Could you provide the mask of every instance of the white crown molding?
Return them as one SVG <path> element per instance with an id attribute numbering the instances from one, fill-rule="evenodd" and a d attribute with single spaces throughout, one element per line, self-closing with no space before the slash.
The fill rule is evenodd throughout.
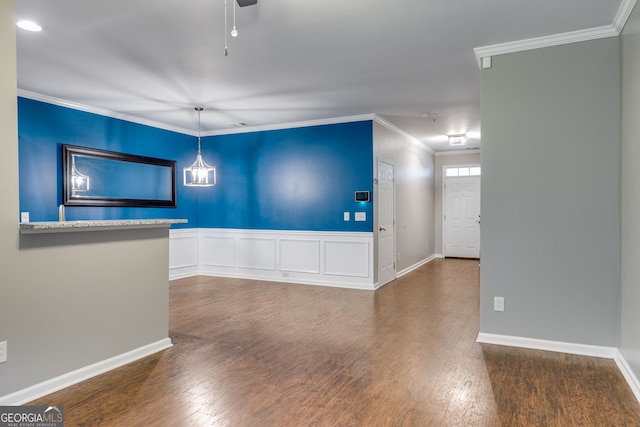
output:
<path id="1" fill-rule="evenodd" d="M 617 33 L 617 35 L 621 33 L 636 4 L 636 0 L 623 0 L 619 8 L 613 23 L 612 26 Z"/>
<path id="2" fill-rule="evenodd" d="M 297 128 L 336 124 L 374 120 L 374 114 L 365 114 L 363 115 L 349 116 L 296 122 L 268 125 L 244 127 L 235 129 L 216 130 L 214 131 L 202 132 L 202 136 L 213 136 L 246 133 L 265 131 L 288 129 Z"/>
<path id="3" fill-rule="evenodd" d="M 197 132 L 186 129 L 157 122 L 121 113 L 69 101 L 54 97 L 20 89 L 18 89 L 16 94 L 20 97 L 43 102 L 54 105 L 73 109 L 85 112 L 99 115 L 152 127 L 169 131 L 193 136 L 197 136 Z"/>
<path id="4" fill-rule="evenodd" d="M 403 130 L 379 116 L 374 114 L 373 121 L 379 124 L 396 133 L 405 137 L 419 147 L 432 154 L 435 154 L 432 148 L 417 139 Z"/>
<path id="5" fill-rule="evenodd" d="M 622 0 L 622 1 L 612 24 L 604 26 L 546 36 L 510 42 L 475 48 L 474 51 L 478 64 L 481 68 L 481 58 L 486 57 L 535 49 L 579 42 L 617 36 L 621 33 L 635 5 L 637 0 Z"/>
<path id="6" fill-rule="evenodd" d="M 437 152 L 436 151 L 435 156 L 439 157 L 442 156 L 451 156 L 462 155 L 475 154 L 479 154 L 481 153 L 481 149 L 477 148 L 472 148 L 474 149 L 455 150 L 449 151 L 443 151 Z"/>
<path id="7" fill-rule="evenodd" d="M 491 56 L 524 51 L 573 43 L 610 37 L 619 35 L 611 26 L 600 27 L 575 31 L 529 39 L 475 48 L 474 51 L 479 67 L 483 57 L 491 57 Z"/>

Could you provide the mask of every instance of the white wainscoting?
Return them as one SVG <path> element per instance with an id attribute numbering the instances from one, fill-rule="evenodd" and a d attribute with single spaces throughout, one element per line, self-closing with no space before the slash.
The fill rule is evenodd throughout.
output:
<path id="1" fill-rule="evenodd" d="M 198 275 L 199 274 L 198 247 L 199 234 L 197 229 L 170 229 L 169 262 L 169 276 L 170 280 Z"/>
<path id="2" fill-rule="evenodd" d="M 196 275 L 204 275 L 242 278 L 371 290 L 375 289 L 373 266 L 373 233 L 358 233 L 258 230 L 214 229 L 179 229 L 170 231 L 170 280 Z"/>

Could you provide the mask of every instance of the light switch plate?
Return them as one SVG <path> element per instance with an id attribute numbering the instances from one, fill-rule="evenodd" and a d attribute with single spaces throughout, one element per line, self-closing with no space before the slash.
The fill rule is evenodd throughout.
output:
<path id="1" fill-rule="evenodd" d="M 366 221 L 366 212 L 355 212 L 355 221 Z"/>
<path id="2" fill-rule="evenodd" d="M 344 221 L 350 221 L 350 212 L 344 212 Z"/>

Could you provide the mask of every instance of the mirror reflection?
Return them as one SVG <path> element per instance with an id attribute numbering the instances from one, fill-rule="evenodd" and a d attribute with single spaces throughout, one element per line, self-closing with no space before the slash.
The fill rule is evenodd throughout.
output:
<path id="1" fill-rule="evenodd" d="M 175 180 L 176 162 L 167 160 L 65 145 L 63 149 L 64 189 L 64 205 L 100 206 L 164 206 L 168 207 L 176 206 L 175 189 L 176 185 Z"/>

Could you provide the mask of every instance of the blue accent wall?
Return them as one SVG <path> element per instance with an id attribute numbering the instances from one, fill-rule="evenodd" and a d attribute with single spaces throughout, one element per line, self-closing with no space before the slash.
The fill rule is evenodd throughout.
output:
<path id="1" fill-rule="evenodd" d="M 193 137 L 191 136 L 41 102 L 18 97 L 19 162 L 20 210 L 30 212 L 30 221 L 49 221 L 58 219 L 58 207 L 62 202 L 62 145 L 67 144 L 172 160 L 186 156 L 188 148 L 193 150 Z M 178 218 L 197 218 L 197 204 L 187 199 L 179 200 L 177 208 L 127 208 L 105 207 L 66 207 L 66 220 L 115 219 Z M 134 179 L 130 185 L 137 185 Z M 178 193 L 182 189 L 179 184 Z"/>
<path id="2" fill-rule="evenodd" d="M 200 192 L 200 227 L 286 230 L 341 231 L 372 231 L 373 203 L 355 203 L 354 192 L 358 190 L 372 191 L 373 180 L 372 121 L 359 122 L 210 137 L 203 144 L 203 156 L 217 165 L 218 186 Z M 353 219 L 355 211 L 366 212 L 367 221 L 357 223 Z M 342 215 L 346 211 L 351 213 L 351 221 L 345 222 Z"/>
<path id="3" fill-rule="evenodd" d="M 177 160 L 178 174 L 177 196 L 178 207 L 172 208 L 66 207 L 66 220 L 97 219 L 186 218 L 190 221 L 181 227 L 324 231 L 371 232 L 373 228 L 373 203 L 355 203 L 354 191 L 373 191 L 372 121 L 368 121 L 216 136 L 202 138 L 203 159 L 217 167 L 218 186 L 203 188 L 183 187 L 182 182 L 182 168 L 192 163 L 196 153 L 196 139 L 192 136 L 18 97 L 20 189 L 20 210 L 30 212 L 31 221 L 57 221 L 57 206 L 62 203 L 62 170 L 61 145 L 68 144 L 173 160 Z M 365 212 L 367 219 L 362 222 L 354 221 L 355 212 Z M 344 211 L 351 213 L 351 221 L 343 221 Z"/>

